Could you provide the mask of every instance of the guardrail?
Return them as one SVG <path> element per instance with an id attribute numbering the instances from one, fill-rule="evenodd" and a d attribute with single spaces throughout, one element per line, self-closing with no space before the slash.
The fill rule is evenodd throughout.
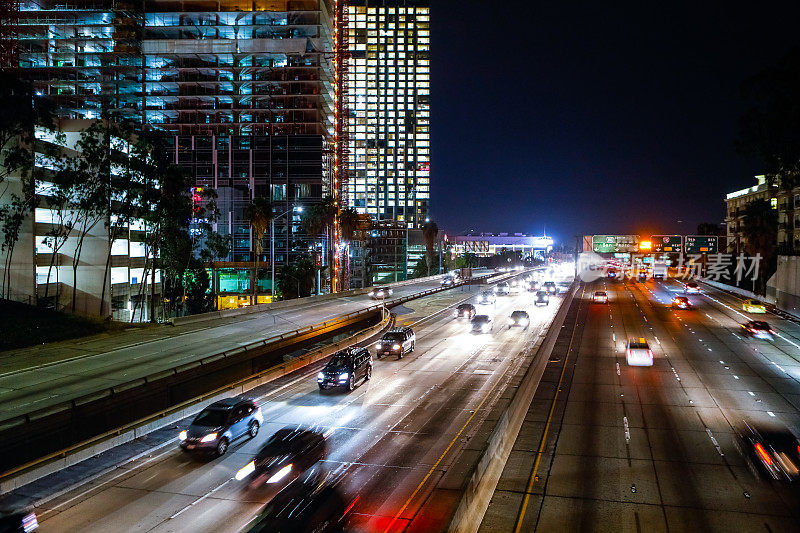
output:
<path id="1" fill-rule="evenodd" d="M 444 273 L 430 276 L 359 289 L 353 289 L 341 292 L 317 295 L 301 298 L 273 302 L 248 306 L 240 308 L 223 310 L 181 317 L 174 317 L 167 322 L 176 326 L 244 315 L 288 309 L 344 297 L 355 296 L 366 294 L 375 288 L 398 287 L 444 278 Z M 486 277 L 483 273 L 475 278 Z"/>
<path id="2" fill-rule="evenodd" d="M 390 307 L 469 283 L 461 282 L 449 287 L 437 287 L 395 298 L 315 324 L 249 343 L 123 383 L 102 389 L 0 421 L 0 468 L 7 469 L 27 460 L 45 445 L 37 431 L 47 428 L 46 422 L 52 422 L 47 443 L 51 449 L 65 448 L 69 444 L 82 441 L 89 437 L 88 428 L 76 426 L 76 421 L 91 415 L 97 420 L 96 429 L 102 433 L 114 421 L 118 425 L 140 417 L 129 416 L 125 419 L 125 415 L 149 408 L 156 412 L 166 403 L 179 404 L 178 399 L 198 390 L 204 378 L 209 382 L 212 374 L 240 375 L 246 371 L 255 374 L 264 369 L 260 360 L 269 354 L 288 353 L 291 347 L 318 337 L 364 321 L 381 310 Z M 120 411 L 116 419 L 107 412 L 114 406 L 119 406 Z M 14 453 L 21 453 L 23 449 L 30 452 L 27 457 L 14 459 Z M 127 404 L 134 400 L 140 401 L 135 410 Z"/>
<path id="3" fill-rule="evenodd" d="M 86 440 L 0 473 L 0 494 L 13 490 L 61 469 L 71 466 L 121 444 L 135 439 L 195 414 L 208 405 L 223 398 L 239 395 L 310 365 L 325 359 L 337 351 L 367 339 L 379 333 L 391 323 L 388 312 L 381 322 L 349 337 L 333 343 L 297 358 L 273 366 L 254 375 L 218 388 L 209 392 L 125 425 L 118 427 Z M 121 463 L 109 468 L 113 468 L 137 458 L 123 459 Z M 66 490 L 62 491 L 48 497 L 56 497 Z"/>

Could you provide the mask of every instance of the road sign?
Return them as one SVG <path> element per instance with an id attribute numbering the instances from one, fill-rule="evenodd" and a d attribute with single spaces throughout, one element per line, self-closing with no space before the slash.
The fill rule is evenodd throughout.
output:
<path id="1" fill-rule="evenodd" d="M 687 254 L 714 253 L 718 253 L 719 249 L 719 237 L 715 236 L 697 236 L 687 235 L 685 238 L 685 250 Z"/>
<path id="2" fill-rule="evenodd" d="M 679 235 L 651 235 L 652 252 L 657 253 L 670 252 L 675 253 L 679 253 L 683 251 L 683 238 Z"/>
<path id="3" fill-rule="evenodd" d="M 596 253 L 636 253 L 638 250 L 639 235 L 594 235 L 592 238 L 592 250 Z"/>

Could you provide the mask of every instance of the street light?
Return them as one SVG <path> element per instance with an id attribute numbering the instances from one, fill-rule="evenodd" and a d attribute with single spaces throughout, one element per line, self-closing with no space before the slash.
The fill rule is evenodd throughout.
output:
<path id="1" fill-rule="evenodd" d="M 273 216 L 270 221 L 270 252 L 271 274 L 271 283 L 272 287 L 271 292 L 271 301 L 275 301 L 276 282 L 275 277 L 275 264 L 274 253 L 275 245 L 274 222 L 276 218 L 282 217 L 292 212 L 297 212 L 302 213 L 303 210 L 303 206 L 294 206 L 279 215 Z M 287 226 L 287 240 L 288 238 L 288 224 Z M 255 283 L 258 283 L 257 278 Z"/>

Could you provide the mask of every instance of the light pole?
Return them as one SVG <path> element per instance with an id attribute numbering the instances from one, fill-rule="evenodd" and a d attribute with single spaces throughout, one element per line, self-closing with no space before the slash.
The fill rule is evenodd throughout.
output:
<path id="1" fill-rule="evenodd" d="M 290 209 L 285 211 L 279 215 L 273 216 L 270 221 L 270 253 L 271 275 L 271 283 L 272 287 L 271 292 L 271 301 L 274 302 L 275 300 L 276 283 L 275 276 L 275 261 L 274 257 L 275 243 L 274 223 L 275 219 L 286 215 L 293 212 L 298 212 L 302 213 L 304 207 L 300 206 L 294 206 Z M 287 225 L 287 240 L 288 238 L 288 223 Z M 256 284 L 259 282 L 256 278 Z"/>

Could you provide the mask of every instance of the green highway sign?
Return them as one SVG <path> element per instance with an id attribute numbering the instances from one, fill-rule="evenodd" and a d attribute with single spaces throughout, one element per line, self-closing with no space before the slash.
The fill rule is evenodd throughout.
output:
<path id="1" fill-rule="evenodd" d="M 679 235 L 651 235 L 652 251 L 654 253 L 662 253 L 666 252 L 675 253 L 679 253 L 683 251 L 683 237 Z"/>
<path id="2" fill-rule="evenodd" d="M 634 253 L 638 251 L 638 245 L 639 239 L 638 235 L 594 235 L 592 238 L 592 250 L 596 253 Z"/>
<path id="3" fill-rule="evenodd" d="M 685 250 L 687 254 L 714 253 L 719 253 L 719 237 L 715 236 L 697 236 L 687 235 L 685 238 Z"/>

